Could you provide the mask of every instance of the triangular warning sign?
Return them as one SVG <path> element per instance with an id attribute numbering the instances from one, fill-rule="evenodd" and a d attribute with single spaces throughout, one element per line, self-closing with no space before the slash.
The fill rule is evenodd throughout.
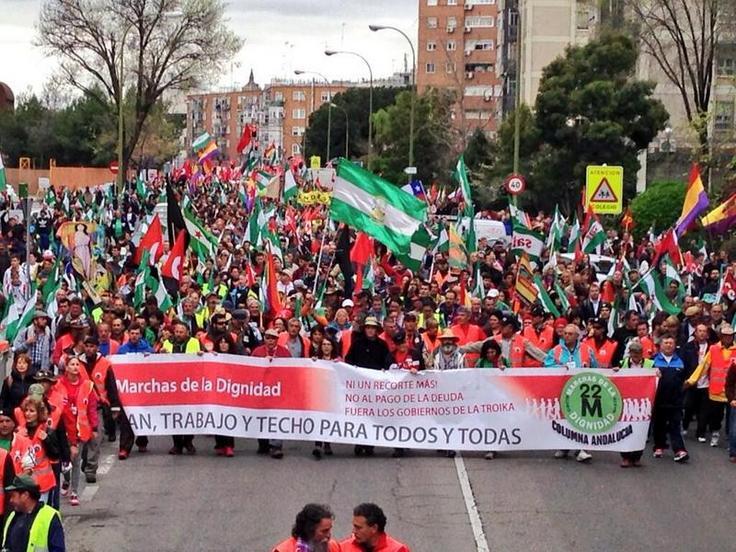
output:
<path id="1" fill-rule="evenodd" d="M 603 177 L 590 199 L 591 202 L 608 203 L 617 203 L 618 199 L 613 190 L 606 177 Z"/>

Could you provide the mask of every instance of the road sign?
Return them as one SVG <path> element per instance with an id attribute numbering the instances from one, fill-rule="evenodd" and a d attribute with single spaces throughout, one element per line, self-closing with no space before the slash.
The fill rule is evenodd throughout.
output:
<path id="1" fill-rule="evenodd" d="M 116 160 L 109 162 L 109 169 L 111 173 L 117 175 L 119 170 L 119 166 L 117 161 Z"/>
<path id="2" fill-rule="evenodd" d="M 525 180 L 523 176 L 519 174 L 512 173 L 505 179 L 504 184 L 505 187 L 508 192 L 513 195 L 517 195 L 521 193 L 525 190 L 526 186 Z"/>
<path id="3" fill-rule="evenodd" d="M 585 193 L 586 205 L 590 204 L 594 213 L 600 214 L 616 215 L 622 213 L 623 201 L 623 167 L 619 166 L 594 166 L 592 165 L 587 167 L 586 174 L 586 189 Z"/>
<path id="4" fill-rule="evenodd" d="M 314 170 L 322 168 L 321 167 L 321 159 L 320 157 L 315 155 L 310 157 L 310 168 Z"/>

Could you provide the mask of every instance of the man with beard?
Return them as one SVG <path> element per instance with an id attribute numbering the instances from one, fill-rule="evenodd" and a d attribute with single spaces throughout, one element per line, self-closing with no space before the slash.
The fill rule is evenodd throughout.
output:
<path id="1" fill-rule="evenodd" d="M 339 544 L 331 538 L 334 516 L 329 506 L 311 503 L 306 505 L 297 515 L 292 531 L 292 536 L 274 547 L 273 552 L 340 552 L 341 548 Z"/>

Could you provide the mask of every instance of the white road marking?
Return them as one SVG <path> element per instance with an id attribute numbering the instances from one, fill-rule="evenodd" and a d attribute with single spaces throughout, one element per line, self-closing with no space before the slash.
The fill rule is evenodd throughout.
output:
<path id="1" fill-rule="evenodd" d="M 109 454 L 102 459 L 98 466 L 97 475 L 106 475 L 110 470 L 116 458 L 116 454 Z M 91 501 L 99 490 L 99 480 L 98 483 L 92 484 L 86 484 L 85 487 L 80 496 L 80 501 L 87 502 Z"/>
<path id="2" fill-rule="evenodd" d="M 91 501 L 99 489 L 99 485 L 95 484 L 87 484 L 82 492 L 79 499 L 83 502 L 87 502 Z"/>
<path id="3" fill-rule="evenodd" d="M 471 525 L 476 544 L 476 548 L 477 552 L 490 552 L 490 550 L 483 527 L 481 518 L 479 513 L 474 495 L 469 480 L 462 455 L 458 453 L 454 458 L 456 470 L 465 503 L 466 509 Z"/>

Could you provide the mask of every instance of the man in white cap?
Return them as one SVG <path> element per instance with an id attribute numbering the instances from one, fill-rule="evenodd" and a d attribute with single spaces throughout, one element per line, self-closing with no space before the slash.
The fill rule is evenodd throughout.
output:
<path id="1" fill-rule="evenodd" d="M 30 359 L 30 365 L 29 371 L 32 376 L 40 370 L 48 370 L 50 367 L 50 361 L 51 353 L 54 349 L 55 341 L 49 326 L 50 319 L 46 312 L 40 310 L 36 310 L 31 325 L 19 331 L 13 343 L 13 350 L 17 353 L 27 353 Z"/>

